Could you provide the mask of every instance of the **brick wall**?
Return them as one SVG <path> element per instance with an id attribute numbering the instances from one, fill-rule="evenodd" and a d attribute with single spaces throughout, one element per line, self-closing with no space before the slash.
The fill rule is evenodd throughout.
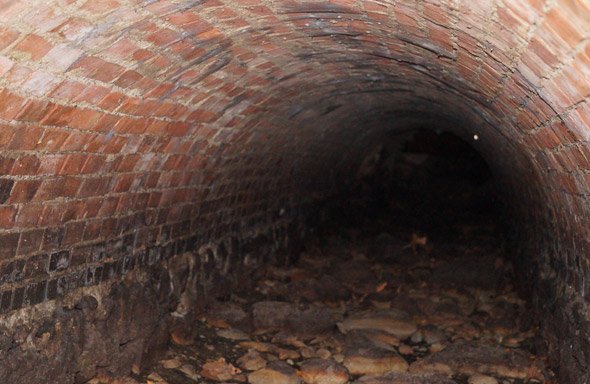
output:
<path id="1" fill-rule="evenodd" d="M 513 231 L 535 241 L 514 250 L 525 269 L 533 292 L 544 293 L 538 307 L 553 309 L 548 327 L 572 332 L 553 343 L 556 359 L 572 369 L 562 377 L 574 383 L 590 362 L 588 345 L 568 346 L 576 331 L 590 333 L 584 313 L 588 309 L 590 189 L 590 106 L 590 5 L 578 0 L 320 1 L 214 0 L 192 1 L 87 0 L 0 0 L 0 313 L 62 297 L 71 291 L 122 278 L 129 272 L 231 237 L 246 247 L 262 231 L 279 243 L 307 207 L 337 191 L 364 149 L 388 130 L 411 120 L 443 121 L 463 136 L 479 135 L 477 146 L 509 188 L 507 192 L 522 220 Z"/>

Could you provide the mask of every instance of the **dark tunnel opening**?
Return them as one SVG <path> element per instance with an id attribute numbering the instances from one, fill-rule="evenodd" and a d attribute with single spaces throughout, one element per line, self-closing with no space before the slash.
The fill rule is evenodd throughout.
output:
<path id="1" fill-rule="evenodd" d="M 492 172 L 486 161 L 472 145 L 452 132 L 421 127 L 407 130 L 388 132 L 379 143 L 368 151 L 355 173 L 347 191 L 338 198 L 328 203 L 324 220 L 329 228 L 369 226 L 377 221 L 387 221 L 392 231 L 405 238 L 411 238 L 411 233 L 427 233 L 438 238 L 451 237 L 463 237 L 475 227 L 499 237 L 503 236 L 501 229 L 506 227 L 499 222 L 506 219 L 506 209 Z M 471 139 L 476 142 L 479 137 L 475 136 Z"/>

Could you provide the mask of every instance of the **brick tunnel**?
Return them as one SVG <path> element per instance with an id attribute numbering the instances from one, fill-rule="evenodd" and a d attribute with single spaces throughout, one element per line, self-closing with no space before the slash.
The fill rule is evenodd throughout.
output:
<path id="1" fill-rule="evenodd" d="M 118 375 L 153 359 L 171 329 L 190 322 L 177 314 L 197 312 L 213 295 L 234 289 L 265 263 L 286 263 L 323 222 L 322 207 L 346 193 L 368 153 L 385 141 L 421 126 L 448 132 L 472 146 L 484 158 L 496 180 L 505 218 L 502 227 L 520 286 L 537 312 L 551 361 L 562 383 L 587 383 L 590 379 L 589 244 L 590 194 L 590 5 L 583 0 L 443 0 L 439 1 L 347 0 L 314 1 L 222 0 L 0 0 L 0 329 L 0 378 L 11 383 L 85 383 L 102 370 Z"/>

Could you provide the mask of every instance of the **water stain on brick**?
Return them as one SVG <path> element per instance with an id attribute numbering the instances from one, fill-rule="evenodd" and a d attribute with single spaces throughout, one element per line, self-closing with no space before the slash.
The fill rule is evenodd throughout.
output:
<path id="1" fill-rule="evenodd" d="M 11 194 L 12 189 L 14 185 L 14 181 L 15 180 L 2 178 L 1 180 L 0 178 L 0 204 L 2 204 L 6 202 L 9 198 Z"/>

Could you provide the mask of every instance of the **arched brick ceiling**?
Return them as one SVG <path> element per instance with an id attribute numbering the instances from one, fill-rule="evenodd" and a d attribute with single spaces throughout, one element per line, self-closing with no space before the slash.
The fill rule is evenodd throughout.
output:
<path id="1" fill-rule="evenodd" d="M 344 143 L 340 136 L 350 117 L 385 108 L 393 113 L 430 113 L 445 119 L 453 116 L 470 120 L 483 137 L 481 143 L 492 162 L 499 151 L 521 151 L 541 167 L 551 168 L 555 188 L 578 195 L 588 192 L 582 169 L 589 116 L 586 105 L 589 88 L 588 6 L 576 1 L 450 1 L 408 2 L 336 1 L 329 2 L 195 1 L 4 1 L 2 5 L 2 42 L 3 128 L 2 145 L 8 158 L 4 173 L 15 177 L 47 175 L 59 179 L 84 174 L 84 181 L 71 182 L 70 188 L 54 188 L 49 179 L 38 184 L 28 179 L 12 191 L 7 203 L 47 202 L 62 198 L 87 198 L 99 191 L 106 193 L 117 178 L 124 184 L 141 172 L 173 170 L 193 172 L 221 151 L 233 157 L 250 145 L 263 145 L 255 132 L 291 146 L 295 154 L 310 146 L 328 149 Z M 4 218 L 17 211 L 16 225 L 31 225 L 20 206 L 7 208 Z M 306 127 L 296 118 L 302 114 Z M 177 185 L 195 185 L 187 180 Z"/>
<path id="2" fill-rule="evenodd" d="M 78 221 L 81 230 L 92 217 L 119 215 L 148 207 L 161 207 L 174 200 L 187 203 L 201 199 L 204 177 L 222 179 L 221 173 L 241 175 L 247 172 L 276 180 L 276 175 L 263 171 L 283 158 L 282 166 L 303 172 L 322 169 L 326 157 L 352 150 L 361 137 L 380 134 L 364 131 L 359 117 L 387 111 L 394 122 L 397 114 L 456 121 L 460 133 L 481 135 L 480 148 L 491 162 L 510 169 L 535 167 L 539 189 L 587 219 L 588 157 L 590 73 L 590 7 L 579 1 L 332 1 L 328 2 L 292 1 L 4 1 L 0 7 L 1 37 L 0 69 L 2 90 L 2 202 L 0 224 L 4 229 L 49 227 Z M 243 183 L 225 180 L 236 194 Z"/>

